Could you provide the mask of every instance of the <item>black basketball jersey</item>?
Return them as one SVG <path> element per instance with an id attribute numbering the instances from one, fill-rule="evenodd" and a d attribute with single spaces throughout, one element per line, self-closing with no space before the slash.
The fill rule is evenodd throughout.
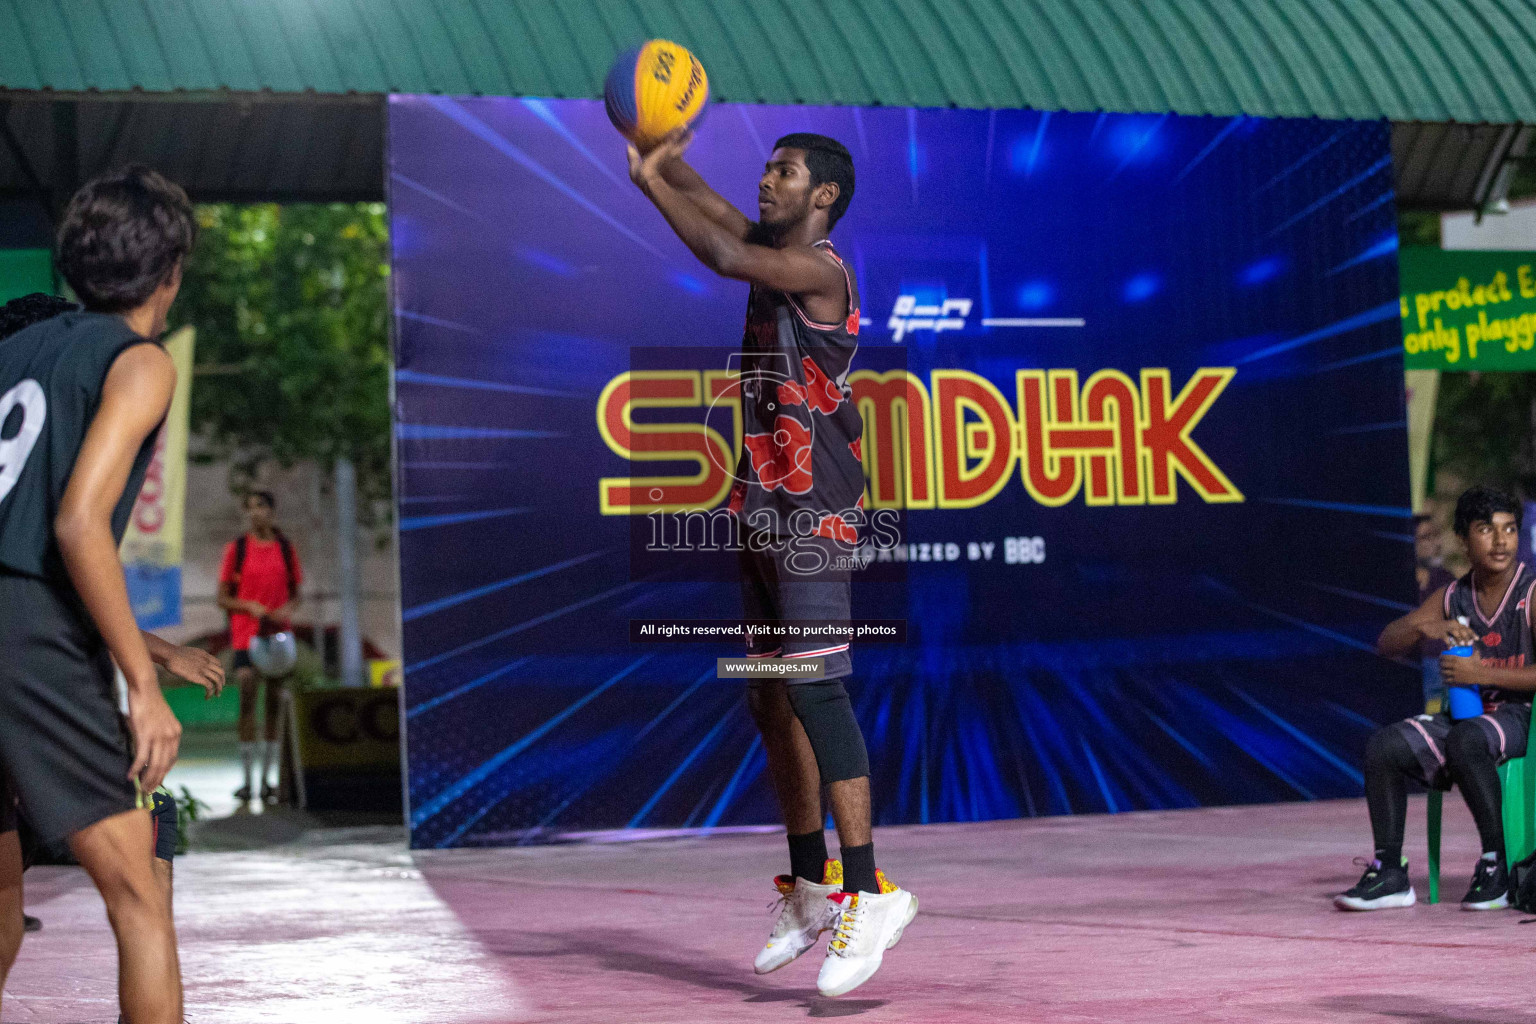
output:
<path id="1" fill-rule="evenodd" d="M 744 335 L 742 369 L 743 447 L 738 482 L 730 503 L 754 529 L 765 525 L 753 512 L 771 510 L 771 530 L 780 535 L 822 535 L 851 545 L 857 542 L 856 522 L 848 522 L 843 514 L 862 506 L 864 483 L 861 448 L 862 420 L 846 380 L 857 348 L 860 313 L 857 284 L 829 240 L 816 243 L 842 269 L 847 285 L 848 305 L 844 320 L 834 323 L 813 322 L 793 296 L 755 285 L 750 292 Z"/>
<path id="2" fill-rule="evenodd" d="M 54 535 L 53 524 L 83 439 L 99 407 L 105 376 L 115 359 L 128 347 L 147 342 L 116 316 L 73 311 L 33 324 L 0 342 L 0 571 L 30 575 L 64 587 L 69 585 Z M 115 540 L 120 542 L 153 454 L 157 432 L 152 432 L 139 451 L 111 521 Z"/>
<path id="3" fill-rule="evenodd" d="M 1536 574 L 1523 563 L 1517 563 L 1515 572 L 1493 616 L 1485 616 L 1476 598 L 1476 589 L 1470 572 L 1446 587 L 1443 603 L 1445 616 L 1449 619 L 1464 618 L 1480 639 L 1476 646 L 1477 654 L 1488 665 L 1517 669 L 1532 664 L 1534 650 L 1531 619 L 1533 591 L 1536 587 Z M 1532 692 L 1507 690 L 1499 687 L 1483 687 L 1483 696 L 1486 705 L 1511 702 L 1532 703 Z"/>

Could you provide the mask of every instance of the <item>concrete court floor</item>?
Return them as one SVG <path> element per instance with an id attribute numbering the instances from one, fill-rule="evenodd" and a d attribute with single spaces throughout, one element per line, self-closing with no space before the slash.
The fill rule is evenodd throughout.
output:
<path id="1" fill-rule="evenodd" d="M 755 977 L 749 963 L 771 925 L 769 876 L 784 867 L 782 838 L 766 833 L 670 837 L 508 849 L 408 852 L 396 827 L 309 829 L 303 819 L 265 815 L 276 832 L 226 852 L 195 852 L 177 863 L 177 907 L 191 1024 L 462 1024 L 466 1022 L 782 1022 L 814 1017 L 857 1017 L 868 1022 L 1262 1022 L 1266 1024 L 1536 1024 L 1536 930 L 1516 911 L 1469 914 L 1456 907 L 1477 850 L 1471 822 L 1458 799 L 1447 802 L 1447 904 L 1357 916 L 1334 912 L 1327 897 L 1358 877 L 1350 858 L 1368 851 L 1364 803 L 1349 801 L 879 829 L 876 848 L 893 878 L 921 896 L 922 911 L 873 981 L 842 1000 L 821 999 L 813 989 L 820 948 L 772 976 Z M 115 1020 L 113 951 L 94 892 L 75 868 L 39 868 L 28 874 L 28 907 L 47 923 L 27 941 L 5 991 L 3 1021 L 78 1024 Z M 1422 798 L 1410 808 L 1409 853 L 1422 900 Z"/>

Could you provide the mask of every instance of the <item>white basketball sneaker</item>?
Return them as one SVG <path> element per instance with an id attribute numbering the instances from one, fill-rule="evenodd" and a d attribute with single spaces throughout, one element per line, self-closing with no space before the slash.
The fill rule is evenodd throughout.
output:
<path id="1" fill-rule="evenodd" d="M 843 878 L 841 861 L 827 859 L 824 864 L 821 884 L 785 875 L 777 876 L 773 882 L 780 892 L 779 915 L 766 946 L 755 957 L 754 969 L 757 974 L 767 974 L 790 963 L 816 944 L 821 933 L 830 929 L 837 918 L 838 908 L 829 897 L 841 891 Z"/>
<path id="2" fill-rule="evenodd" d="M 835 933 L 818 976 L 818 990 L 824 996 L 840 996 L 852 991 L 873 976 L 879 968 L 886 950 L 895 946 L 918 911 L 918 900 L 913 894 L 896 886 L 877 870 L 881 893 L 837 893 L 828 898 L 839 910 Z"/>

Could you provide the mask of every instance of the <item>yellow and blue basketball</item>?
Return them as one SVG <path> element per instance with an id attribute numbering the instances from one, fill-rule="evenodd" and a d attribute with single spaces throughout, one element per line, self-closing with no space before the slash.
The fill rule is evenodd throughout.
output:
<path id="1" fill-rule="evenodd" d="M 686 48 L 666 40 L 651 40 L 618 55 L 606 79 L 604 92 L 606 111 L 615 127 L 642 150 L 649 148 L 675 129 L 692 125 L 703 111 L 708 99 L 708 80 L 701 61 Z"/>

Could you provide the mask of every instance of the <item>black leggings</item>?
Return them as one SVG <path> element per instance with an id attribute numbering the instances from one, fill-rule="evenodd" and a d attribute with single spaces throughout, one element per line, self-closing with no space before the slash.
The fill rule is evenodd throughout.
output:
<path id="1" fill-rule="evenodd" d="M 1384 863 L 1397 864 L 1404 840 L 1408 779 L 1420 777 L 1422 770 L 1406 740 L 1395 726 L 1389 726 L 1374 733 L 1368 742 L 1365 761 L 1366 793 L 1377 855 Z M 1484 852 L 1503 853 L 1502 792 L 1496 764 L 1483 732 L 1472 720 L 1453 725 L 1445 744 L 1448 772 L 1463 795 L 1477 825 Z"/>

